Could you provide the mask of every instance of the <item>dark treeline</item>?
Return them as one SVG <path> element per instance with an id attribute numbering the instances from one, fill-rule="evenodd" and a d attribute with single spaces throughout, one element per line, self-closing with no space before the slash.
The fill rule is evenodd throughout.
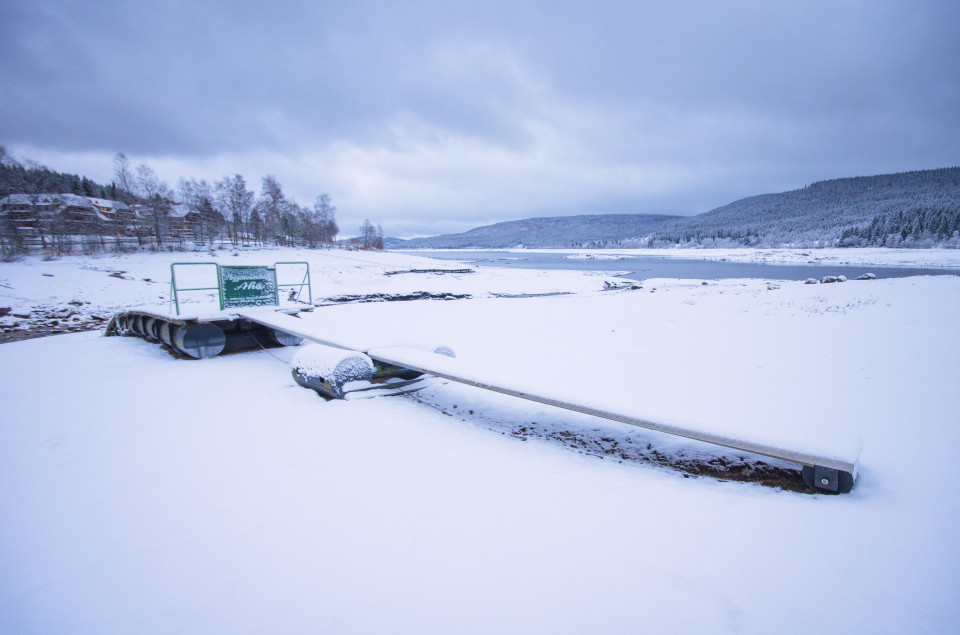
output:
<path id="1" fill-rule="evenodd" d="M 275 175 L 263 176 L 259 193 L 252 191 L 239 173 L 214 182 L 181 178 L 174 190 L 160 180 L 151 167 L 141 164 L 133 167 L 122 152 L 114 158 L 114 179 L 108 184 L 100 184 L 84 176 L 54 171 L 33 161 L 17 161 L 0 145 L 0 239 L 5 257 L 35 248 L 58 255 L 78 247 L 85 252 L 113 249 L 205 247 L 220 244 L 251 246 L 265 245 L 319 247 L 334 245 L 340 230 L 336 220 L 336 209 L 328 193 L 319 194 L 311 206 L 302 206 L 286 194 Z M 360 238 L 351 242 L 361 248 L 382 248 L 382 230 L 365 221 Z"/>
<path id="2" fill-rule="evenodd" d="M 915 247 L 925 247 L 952 244 L 960 231 L 960 209 L 936 208 L 917 208 L 876 215 L 869 225 L 861 227 L 855 226 L 846 228 L 841 234 L 839 246 L 844 247 L 877 246 L 898 247 L 902 246 Z"/>
<path id="3" fill-rule="evenodd" d="M 65 193 L 111 200 L 117 200 L 120 194 L 115 184 L 105 186 L 79 175 L 54 171 L 33 161 L 20 162 L 8 154 L 3 146 L 0 146 L 0 197 L 21 193 L 31 194 L 40 193 Z"/>
<path id="4" fill-rule="evenodd" d="M 895 247 L 960 247 L 960 238 L 955 220 L 960 212 L 960 167 L 873 176 L 837 179 L 817 182 L 795 191 L 749 197 L 700 215 L 667 223 L 638 246 L 689 246 L 712 247 L 748 246 L 772 247 L 787 246 L 798 247 L 876 245 Z"/>

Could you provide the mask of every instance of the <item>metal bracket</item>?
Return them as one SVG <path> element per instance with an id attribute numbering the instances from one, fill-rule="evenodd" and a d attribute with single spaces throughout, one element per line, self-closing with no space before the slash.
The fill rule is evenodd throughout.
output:
<path id="1" fill-rule="evenodd" d="M 816 466 L 805 465 L 802 469 L 802 476 L 805 483 L 816 492 L 826 494 L 837 494 L 848 493 L 853 487 L 855 479 L 852 473 L 845 471 L 816 465 Z"/>
<path id="2" fill-rule="evenodd" d="M 839 470 L 818 466 L 814 466 L 814 479 L 817 489 L 825 490 L 836 493 L 839 493 Z"/>

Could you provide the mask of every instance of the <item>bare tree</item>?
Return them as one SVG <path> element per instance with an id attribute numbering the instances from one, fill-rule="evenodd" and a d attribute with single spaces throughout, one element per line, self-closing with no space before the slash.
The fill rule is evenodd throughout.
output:
<path id="1" fill-rule="evenodd" d="M 207 182 L 202 180 L 198 183 L 196 203 L 197 212 L 201 221 L 200 235 L 201 241 L 207 239 L 212 246 L 216 237 L 221 236 L 224 219 L 220 212 L 216 209 L 214 188 Z"/>
<path id="2" fill-rule="evenodd" d="M 284 243 L 284 230 L 282 218 L 285 212 L 289 211 L 289 203 L 286 198 L 281 185 L 273 175 L 268 175 L 262 178 L 262 188 L 256 204 L 256 208 L 262 220 L 264 234 L 261 238 L 263 243 L 269 237 L 273 237 L 278 245 Z"/>
<path id="3" fill-rule="evenodd" d="M 225 177 L 216 183 L 216 200 L 224 217 L 229 219 L 231 238 L 235 245 L 248 240 L 249 234 L 247 225 L 254 202 L 254 194 L 247 189 L 245 180 L 240 174 L 236 174 L 232 177 Z"/>
<path id="4" fill-rule="evenodd" d="M 255 243 L 263 244 L 265 240 L 265 233 L 266 235 L 265 225 L 261 214 L 257 207 L 254 207 L 251 211 L 248 226 L 249 233 L 253 238 Z"/>
<path id="5" fill-rule="evenodd" d="M 143 215 L 147 220 L 151 227 L 157 246 L 161 246 L 165 235 L 169 227 L 169 217 L 171 193 L 167 185 L 160 180 L 152 169 L 144 164 L 139 164 L 136 169 L 136 186 L 137 194 L 142 200 Z"/>
<path id="6" fill-rule="evenodd" d="M 193 220 L 191 226 L 193 233 L 192 239 L 196 243 L 201 245 L 209 241 L 212 245 L 215 236 L 219 231 L 222 218 L 220 214 L 214 207 L 214 194 L 213 187 L 204 180 L 197 181 L 192 178 L 188 180 L 181 178 L 178 184 L 178 189 L 181 203 L 185 206 Z"/>
<path id="7" fill-rule="evenodd" d="M 314 207 L 315 221 L 318 227 L 319 237 L 320 242 L 324 243 L 328 246 L 335 241 L 336 237 L 339 232 L 335 217 L 336 207 L 332 205 L 330 196 L 326 193 L 322 193 L 315 200 Z"/>
<path id="8" fill-rule="evenodd" d="M 56 209 L 62 211 L 65 206 L 64 202 L 59 195 L 51 196 L 50 212 L 47 219 L 53 250 L 58 256 L 71 251 L 72 247 L 73 237 L 77 230 L 76 224 L 65 213 L 57 213 Z"/>
<path id="9" fill-rule="evenodd" d="M 118 152 L 114 158 L 114 182 L 117 187 L 118 200 L 126 204 L 131 204 L 134 202 L 133 197 L 136 187 L 136 182 L 134 173 L 129 160 L 123 152 Z"/>
<path id="10" fill-rule="evenodd" d="M 300 232 L 300 236 L 308 248 L 316 248 L 320 242 L 319 231 L 315 212 L 311 208 L 303 207 L 298 210 L 298 225 Z"/>
<path id="11" fill-rule="evenodd" d="M 55 212 L 56 204 L 45 205 L 40 201 L 51 185 L 48 181 L 49 172 L 44 166 L 34 161 L 28 160 L 24 162 L 27 168 L 26 175 L 26 192 L 29 202 L 28 215 L 41 241 L 41 249 L 45 251 L 47 247 L 47 237 L 51 233 Z"/>
<path id="12" fill-rule="evenodd" d="M 303 235 L 303 228 L 300 221 L 300 216 L 301 208 L 292 200 L 286 200 L 283 205 L 280 214 L 280 227 L 278 243 L 288 246 L 293 246 L 299 236 L 301 239 Z"/>
<path id="13" fill-rule="evenodd" d="M 376 230 L 369 220 L 365 219 L 359 230 L 359 238 L 362 248 L 367 249 L 373 248 L 374 243 L 376 236 Z"/>

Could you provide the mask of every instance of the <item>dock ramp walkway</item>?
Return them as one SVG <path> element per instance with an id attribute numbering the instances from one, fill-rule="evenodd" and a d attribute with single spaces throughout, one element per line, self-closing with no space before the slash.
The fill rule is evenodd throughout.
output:
<path id="1" fill-rule="evenodd" d="M 408 347 L 380 347 L 370 348 L 363 343 L 318 332 L 318 325 L 282 313 L 249 310 L 238 312 L 239 317 L 322 345 L 364 353 L 375 361 L 443 378 L 452 381 L 559 408 L 673 435 L 799 464 L 803 466 L 804 478 L 814 489 L 827 493 L 841 493 L 851 490 L 857 475 L 860 451 L 859 445 L 827 454 L 796 447 L 786 447 L 718 434 L 695 427 L 663 423 L 644 418 L 641 413 L 606 408 L 601 404 L 591 404 L 588 400 L 570 401 L 555 395 L 547 394 L 535 387 L 525 387 L 515 383 L 503 384 L 488 371 L 472 368 L 462 360 Z"/>

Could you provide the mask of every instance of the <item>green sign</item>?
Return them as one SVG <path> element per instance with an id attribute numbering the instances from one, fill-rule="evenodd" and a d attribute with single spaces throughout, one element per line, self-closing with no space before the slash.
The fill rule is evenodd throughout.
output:
<path id="1" fill-rule="evenodd" d="M 221 288 L 221 293 L 223 308 L 253 306 L 278 305 L 278 293 L 275 267 L 263 266 L 220 266 Z"/>

